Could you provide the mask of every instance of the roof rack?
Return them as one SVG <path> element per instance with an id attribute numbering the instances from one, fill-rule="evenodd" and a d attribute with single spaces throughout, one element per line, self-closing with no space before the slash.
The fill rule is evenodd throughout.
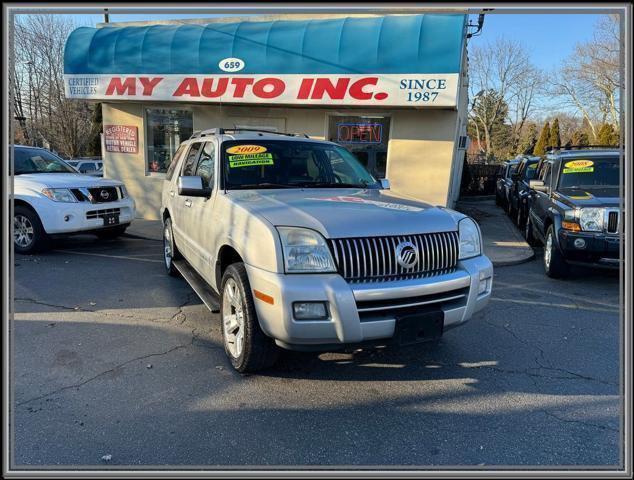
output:
<path id="1" fill-rule="evenodd" d="M 295 133 L 279 132 L 263 129 L 237 128 L 213 128 L 208 130 L 198 131 L 194 132 L 190 139 L 203 137 L 213 135 L 222 135 L 228 133 L 249 132 L 253 132 L 263 134 L 263 133 L 270 134 L 286 136 L 310 138 L 307 134 L 299 134 Z"/>
<path id="2" fill-rule="evenodd" d="M 551 153 L 557 151 L 579 150 L 583 150 L 588 149 L 588 150 L 595 149 L 617 149 L 620 147 L 617 145 L 565 145 L 560 147 L 547 147 L 545 152 Z"/>

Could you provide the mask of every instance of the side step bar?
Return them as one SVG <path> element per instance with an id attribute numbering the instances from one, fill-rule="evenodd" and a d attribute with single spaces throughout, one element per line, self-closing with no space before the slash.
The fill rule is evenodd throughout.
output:
<path id="1" fill-rule="evenodd" d="M 219 300 L 218 296 L 202 277 L 184 260 L 176 260 L 172 262 L 174 265 L 194 291 L 212 313 L 217 313 L 220 311 L 219 304 Z"/>

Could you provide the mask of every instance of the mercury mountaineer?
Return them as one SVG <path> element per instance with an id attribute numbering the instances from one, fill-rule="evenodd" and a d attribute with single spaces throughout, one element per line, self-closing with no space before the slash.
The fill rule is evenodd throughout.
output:
<path id="1" fill-rule="evenodd" d="M 375 180 L 348 150 L 334 143 L 299 135 L 250 130 L 211 129 L 196 134 L 180 145 L 171 162 L 163 185 L 161 214 L 164 227 L 164 263 L 169 275 L 182 275 L 211 310 L 220 311 L 224 348 L 234 368 L 241 372 L 256 371 L 273 365 L 281 349 L 325 351 L 369 344 L 405 345 L 438 340 L 444 332 L 462 324 L 489 302 L 493 273 L 491 261 L 483 254 L 480 229 L 473 219 L 450 209 L 434 206 L 390 192 L 388 180 Z"/>

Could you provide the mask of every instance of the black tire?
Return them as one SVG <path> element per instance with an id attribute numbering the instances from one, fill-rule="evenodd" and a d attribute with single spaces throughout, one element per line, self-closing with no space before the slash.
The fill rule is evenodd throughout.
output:
<path id="1" fill-rule="evenodd" d="M 180 273 L 175 267 L 173 262 L 182 258 L 174 240 L 171 220 L 169 217 L 164 221 L 163 238 L 164 266 L 168 275 L 175 277 L 179 277 Z"/>
<path id="2" fill-rule="evenodd" d="M 521 205 L 516 211 L 515 220 L 516 225 L 521 229 L 524 227 L 525 218 L 524 217 L 522 207 L 521 209 Z"/>
<path id="3" fill-rule="evenodd" d="M 239 372 L 244 373 L 259 371 L 273 366 L 279 357 L 280 351 L 272 339 L 264 334 L 260 327 L 255 308 L 246 269 L 241 261 L 228 266 L 222 277 L 221 286 L 220 312 L 222 336 L 226 354 L 229 358 L 233 367 Z M 231 350 L 231 345 L 235 346 L 235 342 L 239 341 L 237 334 L 227 332 L 229 325 L 225 320 L 225 313 L 230 316 L 232 312 L 226 312 L 226 308 L 233 308 L 232 304 L 228 306 L 229 298 L 228 284 L 237 286 L 240 294 L 240 300 L 242 319 L 242 343 L 239 354 L 235 355 Z M 232 344 L 230 335 L 236 335 Z M 233 315 L 239 315 L 236 311 Z"/>
<path id="4" fill-rule="evenodd" d="M 50 239 L 44 229 L 37 213 L 30 208 L 22 205 L 15 205 L 14 210 L 14 249 L 16 253 L 28 255 L 33 254 L 47 250 L 50 246 Z"/>
<path id="5" fill-rule="evenodd" d="M 552 278 L 565 278 L 569 272 L 569 266 L 565 261 L 555 242 L 555 233 L 552 224 L 548 229 L 546 235 L 546 241 L 544 245 L 544 259 L 543 261 L 546 275 Z"/>
<path id="6" fill-rule="evenodd" d="M 538 246 L 540 243 L 535 235 L 533 230 L 533 226 L 532 222 L 530 218 L 530 211 L 527 217 L 526 222 L 524 228 L 524 236 L 527 243 L 532 247 Z"/>
<path id="7" fill-rule="evenodd" d="M 97 237 L 101 239 L 113 239 L 118 237 L 124 234 L 126 229 L 127 229 L 128 225 L 119 225 L 119 226 L 107 228 L 100 231 L 96 232 Z"/>

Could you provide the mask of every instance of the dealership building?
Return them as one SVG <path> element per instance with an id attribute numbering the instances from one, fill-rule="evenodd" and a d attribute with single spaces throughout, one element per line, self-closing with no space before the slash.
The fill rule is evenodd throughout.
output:
<path id="1" fill-rule="evenodd" d="M 169 162 L 179 144 L 197 131 L 215 127 L 260 129 L 299 133 L 336 142 L 349 149 L 378 178 L 389 178 L 393 191 L 440 205 L 453 206 L 458 196 L 466 141 L 467 111 L 467 14 L 463 12 L 440 14 L 396 15 L 286 15 L 117 24 L 101 24 L 96 28 L 80 27 L 67 40 L 65 52 L 65 85 L 67 97 L 101 102 L 103 117 L 103 152 L 105 176 L 123 181 L 136 201 L 138 214 L 149 219 L 159 219 L 162 185 Z"/>

